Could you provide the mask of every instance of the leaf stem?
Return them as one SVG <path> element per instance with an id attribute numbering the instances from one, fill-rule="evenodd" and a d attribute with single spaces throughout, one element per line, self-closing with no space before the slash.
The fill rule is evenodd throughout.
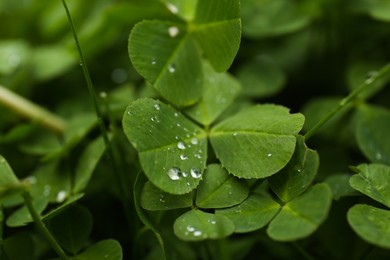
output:
<path id="1" fill-rule="evenodd" d="M 64 129 L 66 124 L 65 120 L 58 116 L 26 99 L 9 90 L 5 87 L 0 85 L 0 103 L 1 103 L 13 111 L 25 117 L 36 121 L 51 130 L 60 134 L 64 133 Z"/>
<path id="2" fill-rule="evenodd" d="M 376 73 L 367 79 L 362 83 L 346 97 L 341 100 L 337 106 L 332 109 L 329 113 L 319 120 L 316 125 L 315 125 L 304 135 L 305 139 L 306 140 L 307 140 L 312 136 L 325 124 L 332 118 L 343 108 L 352 101 L 362 92 L 372 85 L 377 79 L 389 73 L 390 71 L 390 64 L 388 64 L 383 67 Z"/>
<path id="3" fill-rule="evenodd" d="M 23 198 L 31 216 L 35 223 L 37 227 L 42 234 L 47 240 L 53 249 L 61 259 L 69 259 L 68 257 L 63 250 L 56 240 L 47 228 L 43 222 L 39 214 L 34 207 L 31 195 L 28 190 L 23 193 Z"/>
<path id="4" fill-rule="evenodd" d="M 71 15 L 65 0 L 62 0 L 63 5 L 66 12 L 76 45 L 80 59 L 80 65 L 82 66 L 84 77 L 86 81 L 90 97 L 92 98 L 93 104 L 97 117 L 97 119 L 101 134 L 102 134 L 107 151 L 109 159 L 113 168 L 113 171 L 117 180 L 122 196 L 123 197 L 122 202 L 125 212 L 129 228 L 130 228 L 131 224 L 131 209 L 128 202 L 131 196 L 130 195 L 129 190 L 126 185 L 127 181 L 125 176 L 123 172 L 119 169 L 115 154 L 110 141 L 108 137 L 108 131 L 104 122 L 101 110 L 98 103 L 98 99 L 94 88 L 92 82 L 86 62 L 79 41 Z"/>

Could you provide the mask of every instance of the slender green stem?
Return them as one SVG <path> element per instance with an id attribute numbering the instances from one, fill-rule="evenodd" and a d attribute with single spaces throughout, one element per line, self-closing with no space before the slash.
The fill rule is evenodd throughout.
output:
<path id="1" fill-rule="evenodd" d="M 43 222 L 39 214 L 36 210 L 33 204 L 33 201 L 31 195 L 28 190 L 23 193 L 23 197 L 26 205 L 37 227 L 42 234 L 47 240 L 53 249 L 61 259 L 69 259 L 68 257 L 63 250 L 56 240 L 47 228 Z"/>
<path id="2" fill-rule="evenodd" d="M 129 205 L 128 201 L 131 196 L 129 190 L 127 186 L 127 180 L 123 172 L 119 169 L 114 150 L 108 137 L 108 131 L 104 122 L 102 114 L 98 103 L 98 99 L 94 88 L 92 82 L 86 62 L 81 47 L 70 12 L 67 5 L 65 0 L 62 0 L 63 5 L 67 15 L 71 28 L 76 45 L 79 54 L 80 60 L 80 65 L 82 66 L 83 72 L 87 85 L 90 96 L 92 99 L 94 107 L 97 117 L 98 124 L 105 143 L 109 159 L 112 165 L 114 173 L 121 191 L 123 198 L 122 203 L 125 210 L 128 223 L 129 227 L 131 222 L 131 209 Z"/>
<path id="3" fill-rule="evenodd" d="M 389 73 L 390 73 L 390 64 L 388 64 L 385 66 L 380 70 L 376 73 L 372 75 L 367 79 L 357 88 L 353 91 L 346 97 L 342 99 L 336 107 L 335 107 L 325 116 L 315 125 L 304 135 L 305 139 L 306 140 L 307 140 L 312 136 L 325 124 L 332 118 L 343 108 L 352 101 L 362 92 L 372 85 L 377 79 Z"/>
<path id="4" fill-rule="evenodd" d="M 36 121 L 51 130 L 61 134 L 63 133 L 65 126 L 65 120 L 43 108 L 20 96 L 4 87 L 0 85 L 0 103 L 19 114 L 25 117 Z"/>

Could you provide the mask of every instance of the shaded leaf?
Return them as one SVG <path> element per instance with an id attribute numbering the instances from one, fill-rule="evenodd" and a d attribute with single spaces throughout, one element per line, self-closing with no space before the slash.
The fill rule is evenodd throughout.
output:
<path id="1" fill-rule="evenodd" d="M 246 109 L 220 123 L 211 130 L 210 136 L 210 140 L 216 154 L 222 165 L 232 174 L 238 177 L 249 178 L 263 178 L 274 174 L 284 167 L 292 157 L 295 147 L 296 139 L 295 135 L 299 132 L 302 127 L 305 118 L 300 114 L 290 114 L 287 108 L 275 105 L 256 105 L 256 106 Z"/>
<path id="2" fill-rule="evenodd" d="M 192 194 L 190 193 L 182 195 L 173 195 L 165 192 L 159 189 L 149 182 L 146 182 L 143 188 L 140 199 L 140 203 L 142 207 L 147 210 L 168 210 L 188 207 L 192 206 Z"/>
<path id="3" fill-rule="evenodd" d="M 185 213 L 178 218 L 176 220 L 174 224 L 174 231 L 176 235 L 181 239 L 187 241 L 199 241 L 207 239 L 217 239 L 225 237 L 233 233 L 234 229 L 234 224 L 226 217 L 222 215 L 217 215 L 209 213 L 204 212 L 196 209 L 194 209 Z"/>
<path id="4" fill-rule="evenodd" d="M 366 89 L 366 90 L 359 94 L 359 97 L 367 99 L 371 97 L 376 94 L 383 89 L 390 78 L 388 75 L 385 75 L 376 79 L 375 81 L 371 83 L 373 76 L 376 76 L 378 67 L 379 69 L 384 65 L 383 62 L 364 60 L 365 61 L 357 62 L 353 63 L 348 69 L 347 74 L 348 85 L 351 91 L 357 88 L 363 83 L 370 83 L 370 87 Z"/>
<path id="5" fill-rule="evenodd" d="M 230 207 L 236 205 L 240 203 L 248 196 L 249 190 L 247 183 L 243 180 L 240 180 L 230 174 L 218 164 L 212 164 L 207 166 L 203 179 L 197 189 L 196 198 L 196 205 L 201 208 L 219 208 Z"/>
<path id="6" fill-rule="evenodd" d="M 329 186 L 331 188 L 333 196 L 333 199 L 337 201 L 343 197 L 347 196 L 356 195 L 359 193 L 351 187 L 349 183 L 349 182 L 351 175 L 349 174 L 335 174 L 326 178 L 325 181 Z"/>
<path id="7" fill-rule="evenodd" d="M 359 173 L 352 176 L 349 182 L 352 187 L 357 190 L 377 201 L 385 205 L 390 208 L 390 167 L 385 165 L 377 164 L 361 164 L 355 169 L 359 171 Z"/>
<path id="8" fill-rule="evenodd" d="M 81 193 L 79 194 L 73 195 L 71 196 L 59 206 L 53 209 L 48 212 L 43 216 L 42 215 L 42 220 L 48 220 L 53 217 L 59 214 L 64 210 L 75 203 L 79 200 L 85 195 Z"/>
<path id="9" fill-rule="evenodd" d="M 388 132 L 390 128 L 390 111 L 378 107 L 368 106 L 361 106 L 358 111 L 356 131 L 356 136 L 359 147 L 366 157 L 373 162 L 386 164 L 390 166 L 390 140 L 388 137 Z"/>
<path id="10" fill-rule="evenodd" d="M 280 209 L 280 205 L 276 202 L 273 199 L 256 194 L 252 194 L 244 201 L 239 205 L 226 209 L 221 209 L 216 211 L 217 215 L 221 214 L 228 217 L 235 224 L 235 233 L 244 233 L 253 231 L 261 228 L 268 224 L 269 221 L 277 214 Z"/>
<path id="11" fill-rule="evenodd" d="M 33 240 L 32 236 L 26 233 L 21 233 L 14 235 L 10 236 L 4 240 L 4 251 L 8 258 L 4 258 L 4 259 L 27 260 L 33 259 L 35 249 Z M 23 250 L 20 249 L 23 248 Z M 1 252 L 0 255 L 1 257 Z"/>
<path id="12" fill-rule="evenodd" d="M 57 215 L 51 218 L 48 223 L 48 227 L 51 232 L 58 242 L 64 249 L 73 254 L 77 254 L 86 244 L 91 231 L 92 231 L 92 216 L 88 209 L 82 206 L 78 205 L 73 206 L 68 208 L 64 211 Z"/>
<path id="13" fill-rule="evenodd" d="M 267 229 L 267 234 L 273 239 L 279 241 L 291 241 L 306 237 L 313 233 L 326 218 L 331 205 L 332 196 L 330 188 L 326 184 L 322 183 L 314 186 L 300 196 L 284 205 L 279 213 L 271 222 Z"/>
<path id="14" fill-rule="evenodd" d="M 3 198 L 16 192 L 20 192 L 23 191 L 23 185 L 21 184 L 8 163 L 4 157 L 0 155 L 0 203 Z"/>
<path id="15" fill-rule="evenodd" d="M 28 206 L 22 206 L 22 207 L 15 211 L 7 218 L 6 222 L 7 226 L 12 227 L 18 227 L 27 225 L 29 223 L 33 222 L 33 220 L 27 207 Z M 38 214 L 41 214 L 48 205 L 48 198 L 43 196 L 37 198 L 33 198 L 33 204 Z"/>
<path id="16" fill-rule="evenodd" d="M 204 131 L 171 107 L 160 102 L 150 99 L 139 99 L 131 104 L 127 109 L 123 119 L 123 128 L 127 137 L 139 153 L 139 157 L 142 168 L 149 180 L 158 188 L 166 192 L 174 194 L 184 194 L 189 192 L 195 188 L 199 184 L 203 170 L 205 169 L 207 156 L 207 137 Z"/>
<path id="17" fill-rule="evenodd" d="M 84 190 L 88 184 L 89 181 L 92 176 L 94 170 L 101 158 L 104 152 L 106 147 L 104 142 L 103 137 L 99 137 L 88 145 L 85 149 L 81 155 L 76 168 L 75 173 L 73 191 L 73 193 L 78 193 Z"/>
<path id="18" fill-rule="evenodd" d="M 118 241 L 117 241 L 113 239 L 106 239 L 108 240 L 103 240 L 89 247 L 84 251 L 78 255 L 70 259 L 79 260 L 92 260 L 90 259 L 99 260 L 119 260 L 123 259 L 123 255 L 121 246 Z"/>
<path id="19" fill-rule="evenodd" d="M 208 63 L 204 62 L 203 65 L 203 93 L 200 101 L 194 105 L 185 109 L 185 113 L 198 122 L 202 124 L 207 126 L 211 124 L 223 111 L 232 104 L 235 98 L 238 94 L 240 90 L 240 84 L 233 77 L 226 73 L 216 73 L 213 69 Z"/>
<path id="20" fill-rule="evenodd" d="M 362 238 L 366 241 L 377 246 L 386 248 L 390 250 L 390 227 L 389 223 L 390 215 L 390 211 L 373 207 L 369 205 L 358 204 L 354 206 L 349 210 L 347 215 L 348 221 L 354 231 Z"/>
<path id="21" fill-rule="evenodd" d="M 286 166 L 279 172 L 268 179 L 270 185 L 272 189 L 278 196 L 282 201 L 287 202 L 295 198 L 304 192 L 308 188 L 315 177 L 319 166 L 319 157 L 316 151 L 310 149 L 306 146 L 305 142 L 304 137 L 299 135 L 297 138 L 297 142 L 294 154 L 292 158 Z"/>
<path id="22" fill-rule="evenodd" d="M 237 74 L 237 76 L 241 83 L 243 88 L 242 93 L 246 96 L 253 98 L 262 98 L 271 96 L 277 94 L 282 88 L 285 83 L 286 79 L 285 75 L 281 69 L 268 58 L 263 56 L 261 56 L 241 66 Z"/>
<path id="23" fill-rule="evenodd" d="M 263 37 L 276 36 L 296 31 L 306 26 L 310 21 L 310 17 L 301 11 L 297 2 L 286 0 L 275 0 L 271 1 L 265 0 L 248 0 L 242 2 L 243 31 L 244 35 L 251 37 Z"/>

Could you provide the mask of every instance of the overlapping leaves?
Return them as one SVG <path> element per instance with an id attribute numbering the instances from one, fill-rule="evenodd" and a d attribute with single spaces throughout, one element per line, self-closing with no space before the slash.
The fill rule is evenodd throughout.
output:
<path id="1" fill-rule="evenodd" d="M 357 204 L 348 211 L 348 221 L 354 231 L 366 241 L 375 245 L 389 249 L 390 247 L 390 227 L 389 225 L 390 209 L 381 209 L 369 205 L 361 204 Z M 350 185 L 355 189 L 390 208 L 390 167 L 382 164 L 363 164 L 354 169 L 359 173 L 354 175 L 350 179 Z"/>

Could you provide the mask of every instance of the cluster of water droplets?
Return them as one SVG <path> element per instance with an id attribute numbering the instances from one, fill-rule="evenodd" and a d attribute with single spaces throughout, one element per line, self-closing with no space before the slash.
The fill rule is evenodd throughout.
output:
<path id="1" fill-rule="evenodd" d="M 191 234 L 192 236 L 196 237 L 200 237 L 204 235 L 202 231 L 200 230 L 198 230 L 194 227 L 190 225 L 186 227 L 186 230 L 185 235 L 188 236 Z"/>
<path id="2" fill-rule="evenodd" d="M 198 168 L 194 167 L 190 169 L 189 173 L 180 169 L 179 167 L 173 167 L 169 169 L 168 168 L 167 174 L 170 179 L 174 181 L 180 180 L 182 178 L 186 178 L 190 176 L 194 179 L 198 179 L 201 178 L 202 174 L 202 171 Z"/>

